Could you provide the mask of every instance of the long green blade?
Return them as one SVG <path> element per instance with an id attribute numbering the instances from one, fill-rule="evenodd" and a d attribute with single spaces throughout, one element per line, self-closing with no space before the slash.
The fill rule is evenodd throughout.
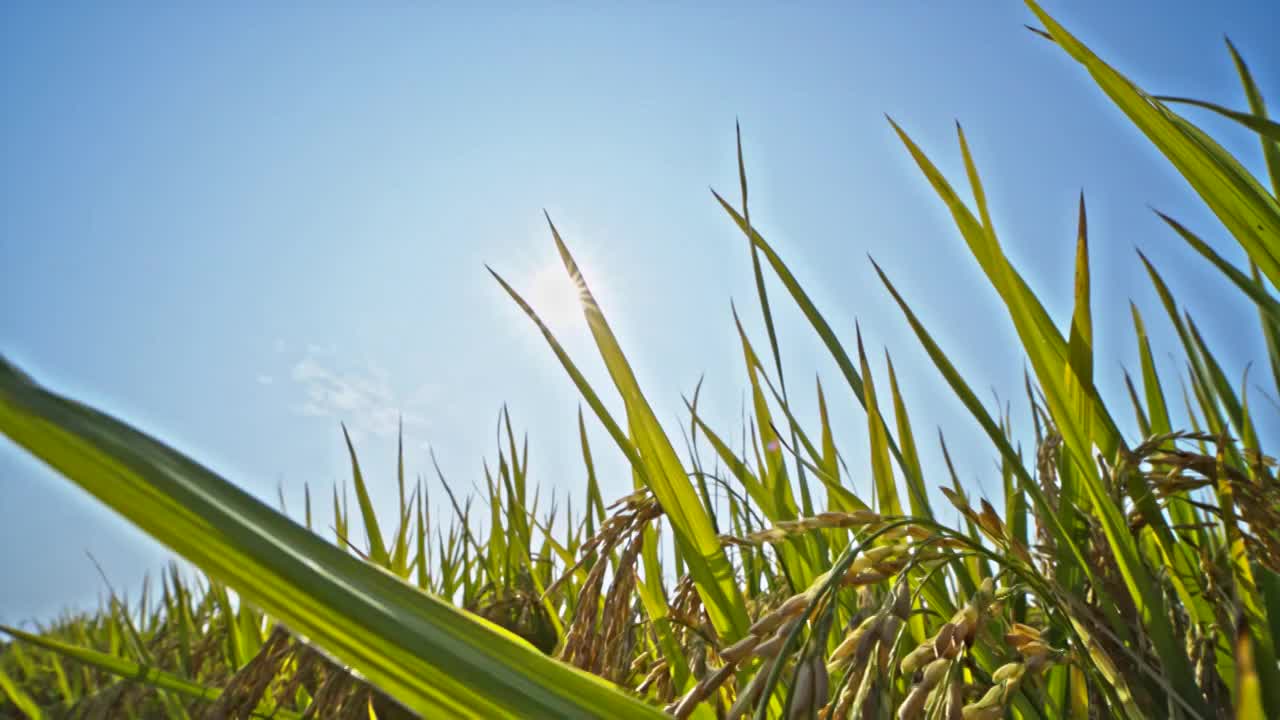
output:
<path id="1" fill-rule="evenodd" d="M 379 525 L 376 512 L 373 507 L 351 438 L 344 424 L 342 429 L 352 468 L 353 481 L 370 549 L 370 558 L 376 565 L 389 569 L 391 565 L 390 555 L 384 542 Z"/>
<path id="2" fill-rule="evenodd" d="M 1264 100 L 1244 60 L 1230 40 L 1226 39 L 1226 45 L 1235 65 L 1252 112 L 1255 116 L 1266 119 L 1268 114 Z M 1271 180 L 1273 196 L 1280 197 L 1280 143 L 1262 137 L 1260 139 L 1266 163 Z"/>
<path id="3" fill-rule="evenodd" d="M 429 716 L 587 718 L 601 717 L 660 718 L 659 712 L 621 693 L 602 681 L 548 658 L 514 636 L 484 623 L 327 543 L 247 493 L 170 448 L 115 419 L 39 387 L 6 360 L 0 359 L 0 431 L 142 529 L 217 579 L 236 589 L 243 599 L 264 610 L 350 666 L 409 709 Z"/>
<path id="4" fill-rule="evenodd" d="M 632 464 L 662 506 L 672 525 L 676 541 L 714 626 L 724 639 L 738 639 L 745 633 L 749 624 L 743 599 L 731 565 L 720 544 L 714 528 L 670 441 L 641 390 L 619 344 L 567 247 L 548 216 L 548 224 L 566 270 L 578 289 L 584 316 L 609 374 L 624 402 L 636 450 Z M 540 327 L 555 350 L 558 344 L 528 305 L 503 281 L 504 287 Z M 588 383 L 578 374 L 573 378 L 590 404 L 599 405 L 598 398 L 587 394 Z M 562 350 L 556 351 L 567 370 L 571 365 Z"/>
<path id="5" fill-rule="evenodd" d="M 222 693 L 222 689 L 205 687 L 160 669 L 94 650 L 59 641 L 50 637 L 29 633 L 5 626 L 0 626 L 0 631 L 10 635 L 19 640 L 94 667 L 116 676 L 162 690 L 205 701 L 215 701 Z M 288 720 L 300 718 L 301 714 L 276 708 L 269 716 Z M 266 712 L 255 712 L 254 717 L 267 717 Z"/>
<path id="6" fill-rule="evenodd" d="M 1110 98 L 1170 161 L 1191 185 L 1273 284 L 1280 284 L 1280 204 L 1228 153 L 1199 129 L 1146 93 L 1103 61 L 1059 24 L 1032 0 L 1026 0 L 1027 4 L 1043 23 L 1052 39 L 1087 69 L 1098 85 Z"/>
<path id="7" fill-rule="evenodd" d="M 14 706 L 31 720 L 43 720 L 44 714 L 33 698 L 26 692 L 6 673 L 0 668 L 0 693 L 4 694 Z"/>

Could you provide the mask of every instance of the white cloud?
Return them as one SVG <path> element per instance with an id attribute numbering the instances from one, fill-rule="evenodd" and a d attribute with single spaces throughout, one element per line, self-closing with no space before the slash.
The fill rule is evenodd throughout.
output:
<path id="1" fill-rule="evenodd" d="M 375 362 L 366 361 L 363 366 L 350 369 L 338 369 L 332 362 L 333 349 L 309 344 L 306 355 L 293 365 L 289 376 L 303 389 L 306 398 L 294 408 L 303 416 L 335 418 L 345 423 L 355 437 L 367 434 L 380 437 L 395 437 L 401 422 L 407 427 L 427 425 L 426 408 L 434 392 L 430 386 L 420 386 L 407 394 L 400 394 L 393 385 L 389 373 Z"/>
<path id="2" fill-rule="evenodd" d="M 323 417 L 331 416 L 330 411 L 323 407 L 311 402 L 305 402 L 297 407 L 297 411 L 304 416 Z"/>

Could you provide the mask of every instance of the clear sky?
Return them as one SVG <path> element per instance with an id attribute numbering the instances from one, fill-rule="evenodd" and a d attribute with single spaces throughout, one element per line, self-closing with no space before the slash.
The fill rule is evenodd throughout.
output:
<path id="1" fill-rule="evenodd" d="M 1090 208 L 1099 382 L 1131 430 L 1119 369 L 1135 364 L 1126 299 L 1143 307 L 1159 356 L 1177 349 L 1132 248 L 1148 250 L 1221 353 L 1232 378 L 1261 355 L 1250 309 L 1218 298 L 1228 288 L 1149 213 L 1148 204 L 1175 215 L 1237 260 L 1240 254 L 1179 178 L 1062 52 L 1023 29 L 1034 17 L 1017 2 L 866 2 L 819 4 L 628 3 L 587 10 L 584 4 L 435 4 L 213 3 L 200 7 L 6 2 L 0 15 L 0 351 L 52 387 L 131 420 L 268 500 L 281 482 L 296 513 L 304 481 L 321 493 L 348 474 L 338 421 L 352 426 L 379 504 L 393 501 L 395 418 L 404 415 L 409 471 L 429 474 L 428 444 L 453 482 L 468 487 L 494 452 L 494 422 L 504 401 L 530 437 L 532 478 L 562 499 L 585 485 L 573 421 L 579 398 L 540 338 L 483 270 L 487 262 L 530 295 L 593 379 L 606 379 L 573 312 L 540 211 L 546 207 L 575 251 L 660 415 L 674 421 L 702 372 L 707 416 L 734 433 L 746 383 L 728 303 L 735 299 L 756 342 L 764 344 L 745 241 L 707 192 L 709 184 L 737 198 L 732 123 L 742 119 L 754 217 L 850 344 L 858 319 L 883 382 L 882 346 L 892 350 L 929 468 L 940 462 L 932 428 L 945 430 L 964 480 L 978 491 L 996 492 L 992 453 L 923 355 L 865 259 L 875 255 L 975 386 L 1020 400 L 1022 361 L 1007 319 L 944 211 L 886 124 L 884 112 L 901 122 L 954 179 L 962 178 L 952 121 L 965 124 L 1007 250 L 1058 319 L 1069 315 L 1076 194 L 1084 188 Z M 132 588 L 166 553 L 71 485 L 0 439 L 0 621 L 15 622 L 93 604 L 103 585 L 85 552 L 97 557 L 115 586 Z M 1065 25 L 1147 89 L 1244 106 L 1221 36 L 1229 34 L 1251 64 L 1263 90 L 1280 109 L 1280 5 L 1274 2 L 1048 2 Z M 853 398 L 800 315 L 773 284 L 785 360 L 797 408 L 813 417 L 812 375 L 821 373 L 856 487 L 866 489 L 865 432 Z M 625 493 L 631 480 L 603 433 L 591 427 L 608 495 Z M 1195 114 L 1253 169 L 1261 169 L 1253 137 Z"/>

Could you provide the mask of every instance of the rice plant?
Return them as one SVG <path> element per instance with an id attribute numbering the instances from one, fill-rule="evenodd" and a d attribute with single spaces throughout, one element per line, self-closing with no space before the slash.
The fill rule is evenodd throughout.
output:
<path id="1" fill-rule="evenodd" d="M 1095 381 L 1088 222 L 1084 197 L 1079 204 L 1073 311 L 1064 331 L 1004 253 L 991 219 L 975 156 L 958 129 L 970 204 L 901 125 L 891 119 L 893 130 L 955 221 L 956 228 L 1007 311 L 1031 370 L 1024 382 L 1035 446 L 1022 449 L 1005 411 L 988 409 L 893 284 L 889 268 L 874 268 L 928 357 L 970 413 L 998 462 L 1002 507 L 970 497 L 953 472 L 926 474 L 893 365 L 877 375 L 859 337 L 846 345 L 749 216 L 747 179 L 739 141 L 740 201 L 714 196 L 749 248 L 768 344 L 758 346 L 738 323 L 752 413 L 741 428 L 713 428 L 699 415 L 696 391 L 679 436 L 660 423 L 568 247 L 549 218 L 549 233 L 582 298 L 584 317 L 614 387 L 594 387 L 517 289 L 492 270 L 494 278 L 540 332 L 582 396 L 578 426 L 588 490 L 577 507 L 541 507 L 524 450 L 504 409 L 495 464 L 486 465 L 478 503 L 437 475 L 453 513 L 431 517 L 426 483 L 407 481 L 401 455 L 397 514 L 378 516 L 350 437 L 351 489 L 306 499 L 302 518 L 291 518 L 125 423 L 42 387 L 7 361 L 0 364 L 0 431 L 186 559 L 197 571 L 168 568 L 133 601 L 111 592 L 96 614 L 67 617 L 31 632 L 9 627 L 0 655 L 0 717 L 220 717 L 859 718 L 1280 718 L 1280 491 L 1244 386 L 1234 383 L 1158 271 L 1159 258 L 1137 257 L 1179 339 L 1186 368 L 1179 397 L 1157 371 L 1141 310 L 1130 308 L 1140 364 L 1121 398 L 1100 396 Z M 1229 44 L 1249 109 L 1150 94 L 1138 88 L 1029 0 L 1045 38 L 1072 58 L 1190 184 L 1247 256 L 1248 268 L 1237 268 L 1176 218 L 1159 216 L 1255 306 L 1275 389 L 1280 386 L 1280 135 L 1240 55 Z M 846 392 L 864 408 L 873 493 L 855 494 L 827 417 L 827 391 L 818 385 L 819 423 L 805 427 L 792 412 L 772 315 L 765 274 L 773 273 L 836 362 Z M 1187 105 L 1236 120 L 1261 142 L 1269 188 L 1175 108 Z M 585 429 L 597 422 L 631 466 L 635 492 L 606 505 Z M 1124 438 L 1116 414 L 1133 413 L 1142 437 Z M 928 487 L 939 486 L 952 508 L 933 508 Z M 615 392 L 625 412 L 612 415 L 601 398 Z M 363 532 L 352 536 L 351 493 Z"/>

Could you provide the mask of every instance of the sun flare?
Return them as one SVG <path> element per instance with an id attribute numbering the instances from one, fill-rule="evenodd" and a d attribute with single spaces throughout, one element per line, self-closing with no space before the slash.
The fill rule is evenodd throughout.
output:
<path id="1" fill-rule="evenodd" d="M 530 275 L 528 301 L 538 315 L 554 330 L 586 330 L 583 314 L 583 304 L 587 297 L 584 285 L 570 275 L 558 258 L 552 258 L 535 269 Z"/>

